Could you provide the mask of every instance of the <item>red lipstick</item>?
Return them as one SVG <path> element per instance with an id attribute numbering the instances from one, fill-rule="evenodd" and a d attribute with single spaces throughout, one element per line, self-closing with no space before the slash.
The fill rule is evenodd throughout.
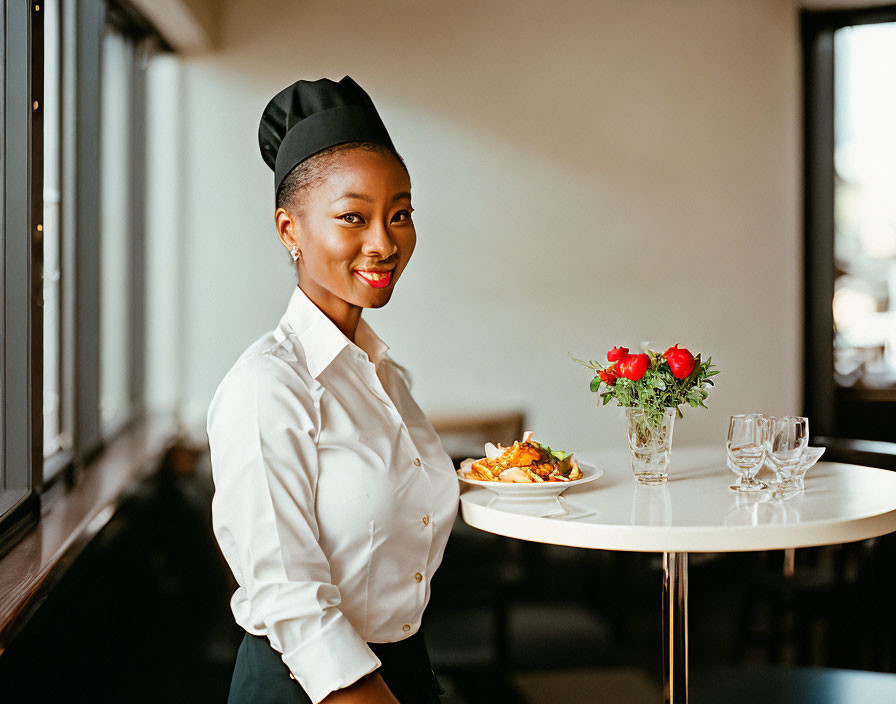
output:
<path id="1" fill-rule="evenodd" d="M 375 270 L 368 270 L 354 269 L 353 274 L 365 283 L 374 288 L 384 288 L 390 284 L 393 276 L 394 270 L 381 271 Z"/>

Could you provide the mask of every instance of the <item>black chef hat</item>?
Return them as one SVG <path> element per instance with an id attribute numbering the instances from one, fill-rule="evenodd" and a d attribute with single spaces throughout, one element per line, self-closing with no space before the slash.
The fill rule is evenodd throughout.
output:
<path id="1" fill-rule="evenodd" d="M 263 159 L 274 171 L 276 193 L 287 174 L 298 164 L 319 151 L 338 144 L 359 141 L 375 142 L 396 151 L 384 125 L 367 93 L 348 75 L 338 82 L 327 79 L 312 81 L 299 80 L 276 94 L 264 109 L 259 126 L 259 143 Z"/>

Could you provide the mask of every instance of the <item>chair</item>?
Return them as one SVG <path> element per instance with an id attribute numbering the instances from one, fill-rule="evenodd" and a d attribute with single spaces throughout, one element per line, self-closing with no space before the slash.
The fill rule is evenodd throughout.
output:
<path id="1" fill-rule="evenodd" d="M 478 458 L 482 456 L 485 442 L 510 444 L 515 440 L 521 439 L 525 422 L 525 413 L 519 409 L 510 411 L 456 415 L 430 415 L 430 421 L 440 437 L 443 446 L 458 468 L 463 459 L 470 457 Z"/>

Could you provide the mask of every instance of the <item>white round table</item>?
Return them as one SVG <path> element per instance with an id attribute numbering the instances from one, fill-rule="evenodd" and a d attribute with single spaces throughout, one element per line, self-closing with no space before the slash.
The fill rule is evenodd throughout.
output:
<path id="1" fill-rule="evenodd" d="M 727 488 L 737 478 L 726 466 L 725 447 L 677 447 L 673 450 L 668 483 L 662 486 L 644 486 L 634 482 L 627 451 L 576 452 L 577 456 L 598 466 L 605 474 L 591 483 L 567 489 L 561 500 L 568 513 L 547 517 L 537 514 L 557 514 L 561 508 L 555 499 L 539 505 L 509 501 L 480 486 L 461 485 L 461 514 L 464 521 L 475 528 L 518 539 L 584 548 L 663 553 L 664 654 L 665 702 L 687 703 L 687 556 L 689 552 L 720 552 L 786 549 L 856 541 L 896 531 L 896 473 L 863 466 L 819 462 L 807 472 L 804 491 L 783 500 L 772 499 L 769 492 L 742 495 Z M 763 471 L 760 478 L 770 481 Z"/>

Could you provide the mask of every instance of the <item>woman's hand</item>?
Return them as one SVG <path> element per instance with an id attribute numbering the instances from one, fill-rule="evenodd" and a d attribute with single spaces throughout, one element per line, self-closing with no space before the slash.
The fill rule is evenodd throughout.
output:
<path id="1" fill-rule="evenodd" d="M 349 686 L 341 689 L 335 690 L 322 700 L 321 704 L 400 704 L 388 688 L 378 670 L 368 674 Z"/>

